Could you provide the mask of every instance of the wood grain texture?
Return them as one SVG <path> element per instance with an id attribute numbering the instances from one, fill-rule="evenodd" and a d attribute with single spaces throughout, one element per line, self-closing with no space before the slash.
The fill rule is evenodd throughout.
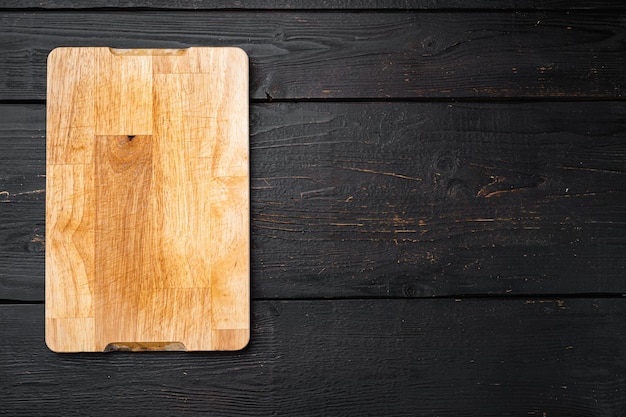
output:
<path id="1" fill-rule="evenodd" d="M 252 302 L 252 341 L 245 350 L 233 353 L 210 353 L 90 354 L 54 355 L 44 347 L 43 306 L 0 306 L 0 391 L 2 395 L 2 411 L 13 416 L 66 415 L 130 415 L 139 408 L 152 416 L 189 415 L 281 415 L 290 416 L 348 415 L 533 416 L 618 416 L 626 413 L 622 394 L 626 388 L 624 356 L 626 308 L 624 299 L 590 299 L 430 300 L 332 300 Z"/>
<path id="2" fill-rule="evenodd" d="M 45 61 L 48 52 L 58 45 L 93 46 L 178 48 L 196 45 L 239 46 L 249 54 L 251 61 L 250 95 L 253 99 L 440 98 L 458 97 L 501 98 L 529 97 L 555 98 L 622 98 L 626 75 L 626 57 L 623 40 L 626 35 L 623 11 L 571 12 L 436 13 L 376 12 L 237 12 L 183 11 L 170 14 L 146 11 L 124 12 L 3 12 L 0 19 L 0 100 L 45 99 Z M 160 29 L 146 31 L 146 26 Z"/>
<path id="3" fill-rule="evenodd" d="M 309 0 L 49 0 L 0 0 L 0 341 L 0 414 L 15 416 L 83 415 L 148 416 L 327 415 L 610 417 L 626 415 L 624 353 L 626 217 L 625 49 L 625 2 L 606 0 Z M 252 340 L 247 348 L 238 352 L 53 354 L 44 347 L 44 306 L 14 304 L 20 300 L 43 301 L 45 220 L 45 58 L 55 46 L 106 46 L 125 48 L 181 48 L 194 45 L 239 46 L 251 55 L 251 198 Z M 67 132 L 63 144 L 85 154 L 80 132 Z M 215 331 L 213 343 L 234 343 L 241 334 Z M 180 61 L 152 58 L 153 68 L 170 68 Z M 109 346 L 113 349 L 150 350 L 150 343 Z M 88 319 L 77 318 L 76 329 L 91 331 Z M 172 200 L 185 199 L 189 188 L 171 195 Z M 160 160 L 163 164 L 177 158 L 174 151 Z M 166 186 L 179 190 L 174 179 Z"/>
<path id="4" fill-rule="evenodd" d="M 4 105 L 0 107 L 0 272 L 0 299 L 11 300 L 44 300 L 44 251 L 45 227 L 45 106 L 19 105 L 8 106 Z M 38 294 L 34 299 L 33 290 Z"/>
<path id="5" fill-rule="evenodd" d="M 340 292 L 345 296 L 433 296 L 441 294 L 622 292 L 626 268 L 624 261 L 626 198 L 624 187 L 626 141 L 622 122 L 626 109 L 621 103 L 505 104 L 377 104 L 373 103 L 260 106 L 252 121 L 263 120 L 263 128 L 253 129 L 251 148 L 253 163 L 253 272 L 259 271 L 263 281 L 254 285 L 265 297 L 287 297 L 280 287 L 297 282 L 300 296 L 323 297 Z M 288 260 L 274 255 L 300 247 Z"/>
<path id="6" fill-rule="evenodd" d="M 625 293 L 624 171 L 626 106 L 620 102 L 583 102 L 575 103 L 285 103 L 259 104 L 251 106 L 252 298 L 329 297 L 404 297 L 494 294 Z M 0 155 L 0 191 L 8 190 L 0 207 L 0 299 L 43 300 L 44 192 L 36 192 L 44 186 L 44 107 L 39 105 L 4 105 L 0 107 L 0 146 L 8 152 Z M 22 157 L 26 164 L 13 163 Z"/>
<path id="7" fill-rule="evenodd" d="M 386 10 L 390 9 L 409 10 L 429 10 L 452 9 L 468 10 L 481 9 L 501 10 L 514 9 L 547 9 L 570 10 L 618 9 L 623 10 L 626 6 L 620 2 L 608 0 L 594 1 L 572 0 L 568 1 L 560 0 L 500 0 L 496 2 L 491 0 L 347 0 L 263 0 L 135 0 L 94 0 L 87 2 L 79 0 L 0 0 L 0 8 L 13 9 L 95 9 L 100 8 L 147 9 L 183 10 L 187 9 L 268 10 L 294 9 L 317 10 Z"/>
<path id="8" fill-rule="evenodd" d="M 235 48 L 192 48 L 188 50 L 111 50 L 107 48 L 63 48 L 54 50 L 49 58 L 47 119 L 46 290 L 47 343 L 55 352 L 102 351 L 110 344 L 141 343 L 145 346 L 166 348 L 176 341 L 189 350 L 234 350 L 246 346 L 249 329 L 249 232 L 247 56 Z M 163 65 L 163 61 L 184 61 L 190 65 Z"/>

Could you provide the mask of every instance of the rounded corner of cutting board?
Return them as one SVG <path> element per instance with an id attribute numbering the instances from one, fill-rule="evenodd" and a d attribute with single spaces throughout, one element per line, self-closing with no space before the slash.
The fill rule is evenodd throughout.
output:
<path id="1" fill-rule="evenodd" d="M 67 47 L 56 47 L 49 52 L 46 59 L 46 63 L 49 71 L 54 64 L 61 59 L 63 59 L 63 55 L 66 54 L 69 48 Z"/>
<path id="2" fill-rule="evenodd" d="M 45 341 L 46 347 L 52 352 L 57 354 L 74 353 L 81 351 L 86 353 L 86 350 L 69 350 L 61 344 L 59 340 L 51 335 L 50 329 L 46 325 L 46 330 Z"/>
<path id="3" fill-rule="evenodd" d="M 56 344 L 56 340 L 50 337 L 47 331 L 46 333 L 45 340 L 46 347 L 52 352 L 55 353 L 63 353 Z"/>
<path id="4" fill-rule="evenodd" d="M 230 344 L 227 348 L 223 349 L 225 351 L 229 351 L 233 352 L 236 351 L 240 351 L 246 349 L 250 343 L 250 334 L 249 330 L 248 330 L 246 335 L 238 340 Z"/>
<path id="5" fill-rule="evenodd" d="M 236 345 L 230 350 L 233 351 L 240 351 L 245 349 L 249 346 L 250 342 L 250 334 L 248 333 L 247 337 L 244 339 L 240 345 Z"/>
<path id="6" fill-rule="evenodd" d="M 59 53 L 62 53 L 62 49 L 63 51 L 64 47 L 56 47 L 49 52 L 47 56 L 48 61 L 50 61 L 50 59 L 54 59 Z"/>
<path id="7" fill-rule="evenodd" d="M 230 47 L 227 49 L 229 49 L 236 53 L 234 54 L 239 54 L 241 58 L 245 60 L 245 62 L 248 62 L 249 60 L 249 56 L 245 50 L 243 48 L 239 47 Z"/>

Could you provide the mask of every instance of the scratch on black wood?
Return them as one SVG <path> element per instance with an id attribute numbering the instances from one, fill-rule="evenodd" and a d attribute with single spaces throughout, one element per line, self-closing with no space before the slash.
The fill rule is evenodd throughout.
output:
<path id="1" fill-rule="evenodd" d="M 40 189 L 36 190 L 13 193 L 12 195 L 7 191 L 1 191 L 0 194 L 0 202 L 12 202 L 11 196 L 24 196 L 35 195 L 45 193 L 45 189 Z"/>
<path id="2" fill-rule="evenodd" d="M 44 238 L 40 235 L 39 234 L 35 234 L 29 242 L 28 242 L 26 247 L 28 252 L 32 252 L 37 253 L 44 252 L 45 248 L 45 242 Z"/>
<path id="3" fill-rule="evenodd" d="M 558 165 L 554 167 L 567 170 L 588 171 L 591 172 L 600 172 L 612 174 L 625 174 L 626 170 L 618 170 L 602 169 L 586 167 L 559 166 Z"/>
<path id="4" fill-rule="evenodd" d="M 503 194 L 524 191 L 532 188 L 536 188 L 545 182 L 544 178 L 536 176 L 532 176 L 524 181 L 524 179 L 512 179 L 507 177 L 497 176 L 492 176 L 493 181 L 481 188 L 477 193 L 477 197 L 492 198 L 490 197 L 498 196 Z"/>
<path id="5" fill-rule="evenodd" d="M 338 144 L 345 143 L 351 143 L 347 141 L 320 141 L 318 142 L 306 142 L 286 143 L 270 145 L 264 145 L 251 147 L 251 150 L 256 150 L 276 148 L 287 147 L 305 146 L 320 145 Z M 305 137 L 321 136 L 321 135 L 315 135 L 307 136 Z M 297 138 L 292 138 L 288 140 L 299 139 Z"/>
<path id="6" fill-rule="evenodd" d="M 326 187 L 324 188 L 306 191 L 304 191 L 300 193 L 300 197 L 304 199 L 307 198 L 317 197 L 327 193 L 336 189 L 336 187 Z"/>
<path id="7" fill-rule="evenodd" d="M 413 177 L 400 174 L 398 174 L 391 172 L 378 171 L 369 169 L 367 169 L 352 167 L 341 166 L 340 168 L 355 171 L 368 173 L 384 175 L 403 179 L 415 181 L 421 181 L 424 179 L 417 177 Z"/>

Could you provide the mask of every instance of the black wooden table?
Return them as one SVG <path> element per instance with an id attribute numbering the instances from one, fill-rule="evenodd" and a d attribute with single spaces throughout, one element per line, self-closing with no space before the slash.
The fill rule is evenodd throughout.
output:
<path id="1" fill-rule="evenodd" d="M 621 416 L 626 414 L 626 144 L 626 3 L 613 1 L 361 0 L 146 1 L 4 0 L 0 2 L 0 413 L 14 416 L 57 415 L 192 415 Z M 180 48 L 194 45 L 242 47 L 250 55 L 252 258 L 252 340 L 247 349 L 237 353 L 53 354 L 44 345 L 45 56 L 56 46 L 110 46 L 122 48 Z"/>

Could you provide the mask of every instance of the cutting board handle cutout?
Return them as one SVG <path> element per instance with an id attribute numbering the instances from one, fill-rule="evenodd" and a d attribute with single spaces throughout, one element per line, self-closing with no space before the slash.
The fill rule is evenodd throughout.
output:
<path id="1" fill-rule="evenodd" d="M 184 344 L 180 342 L 120 342 L 116 343 L 110 343 L 105 347 L 104 352 L 131 352 L 154 351 L 186 351 L 186 348 Z"/>
<path id="2" fill-rule="evenodd" d="M 189 48 L 181 49 L 122 49 L 108 47 L 111 54 L 119 56 L 161 56 L 159 55 L 168 56 L 182 56 L 188 53 Z"/>

